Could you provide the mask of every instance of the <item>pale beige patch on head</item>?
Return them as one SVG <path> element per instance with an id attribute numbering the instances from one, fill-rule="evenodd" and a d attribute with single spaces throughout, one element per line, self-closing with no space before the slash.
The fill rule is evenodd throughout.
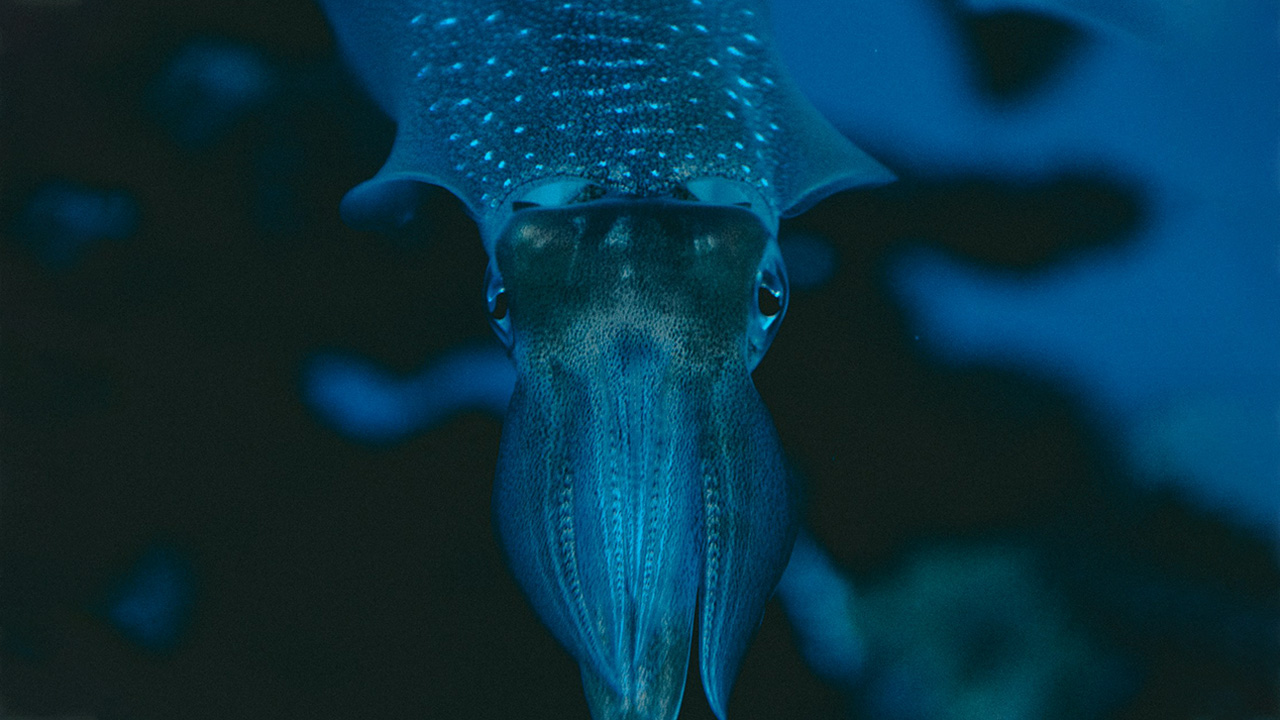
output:
<path id="1" fill-rule="evenodd" d="M 630 245 L 632 236 L 634 233 L 634 227 L 631 219 L 629 215 L 621 215 L 602 239 L 602 242 L 605 247 L 616 248 L 625 248 Z"/>
<path id="2" fill-rule="evenodd" d="M 719 234 L 713 233 L 702 233 L 696 236 L 693 241 L 693 246 L 696 254 L 701 255 L 709 254 L 714 251 L 720 246 L 722 239 Z"/>

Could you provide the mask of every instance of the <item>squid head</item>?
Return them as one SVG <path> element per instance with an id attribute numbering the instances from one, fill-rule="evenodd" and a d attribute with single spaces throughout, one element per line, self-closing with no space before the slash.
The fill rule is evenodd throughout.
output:
<path id="1" fill-rule="evenodd" d="M 771 420 L 748 375 L 769 344 L 787 307 L 785 273 L 772 231 L 750 209 L 673 201 L 603 201 L 523 212 L 497 241 L 487 290 L 496 331 L 510 346 L 518 377 L 504 428 L 494 501 L 494 520 L 513 571 L 543 620 L 579 662 L 594 718 L 674 718 L 679 710 L 697 617 L 700 670 L 711 707 L 721 718 L 740 660 L 790 553 L 795 527 L 795 497 Z"/>

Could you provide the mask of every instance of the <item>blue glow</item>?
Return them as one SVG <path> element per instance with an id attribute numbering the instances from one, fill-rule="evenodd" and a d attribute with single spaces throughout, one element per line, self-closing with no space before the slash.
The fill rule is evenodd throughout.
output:
<path id="1" fill-rule="evenodd" d="M 151 105 L 175 139 L 182 143 L 194 146 L 206 145 L 217 140 L 250 111 L 264 101 L 277 82 L 276 72 L 258 50 L 226 41 L 207 40 L 192 43 L 182 48 L 169 63 L 151 90 Z"/>
<path id="2" fill-rule="evenodd" d="M 107 615 L 112 624 L 127 637 L 141 645 L 154 650 L 168 650 L 178 643 L 192 607 L 194 592 L 191 570 L 187 562 L 178 551 L 169 547 L 156 547 L 147 551 L 128 572 L 107 608 Z"/>
<path id="3" fill-rule="evenodd" d="M 75 264 L 94 245 L 101 242 L 122 240 L 136 233 L 139 220 L 139 209 L 134 197 L 123 191 L 98 189 L 63 181 L 51 181 L 37 188 L 23 209 L 17 223 L 16 232 L 44 263 L 54 268 L 65 269 Z"/>
<path id="4" fill-rule="evenodd" d="M 825 552 L 808 533 L 802 532 L 797 538 L 788 566 L 779 583 L 777 591 L 795 633 L 805 660 L 820 677 L 843 686 L 852 687 L 858 678 L 866 659 L 865 643 L 857 626 L 857 599 L 850 581 L 844 577 Z"/>
<path id="5" fill-rule="evenodd" d="M 457 349 L 438 359 L 416 376 L 401 378 L 366 361 L 346 356 L 324 354 L 313 357 L 304 368 L 304 397 L 319 416 L 341 432 L 355 439 L 378 442 L 392 442 L 425 430 L 464 410 L 479 410 L 500 416 L 505 412 L 514 383 L 514 371 L 503 350 L 495 347 Z"/>
<path id="6" fill-rule="evenodd" d="M 1276 218 L 1280 216 L 1275 141 L 1280 134 L 1280 88 L 1273 76 L 1280 57 L 1274 38 L 1276 3 L 1174 4 L 1142 0 L 1112 3 L 1065 0 L 1010 2 L 968 0 L 974 8 L 1032 7 L 1087 22 L 1094 35 L 1061 79 L 1029 102 L 1012 108 L 991 105 L 970 90 L 948 18 L 935 4 L 922 2 L 798 5 L 774 17 L 781 51 L 806 94 L 864 145 L 890 152 L 921 173 L 976 172 L 1012 178 L 1038 176 L 1058 168 L 1090 167 L 1141 179 L 1151 200 L 1154 219 L 1125 249 L 1086 256 L 1030 276 L 968 266 L 938 253 L 914 252 L 898 258 L 891 275 L 924 347 L 955 363 L 1010 362 L 1069 381 L 1132 439 L 1136 462 L 1152 472 L 1149 432 L 1166 432 L 1152 416 L 1208 401 L 1235 404 L 1232 421 L 1204 435 L 1184 435 L 1183 441 L 1204 447 L 1163 455 L 1164 470 L 1195 478 L 1200 496 L 1227 498 L 1237 514 L 1277 526 L 1280 506 L 1280 288 L 1276 252 Z M 1234 422 L 1256 430 L 1230 447 L 1248 460 L 1214 463 Z M 817 22 L 832 30 L 810 33 Z"/>

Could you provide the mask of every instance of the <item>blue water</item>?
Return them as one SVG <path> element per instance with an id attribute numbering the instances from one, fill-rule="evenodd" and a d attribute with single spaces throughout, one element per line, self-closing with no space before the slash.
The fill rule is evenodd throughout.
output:
<path id="1" fill-rule="evenodd" d="M 1280 526 L 1280 195 L 1277 191 L 1277 139 L 1280 135 L 1275 2 L 1192 5 L 1118 3 L 1085 28 L 1087 40 L 1045 86 L 1018 104 L 995 104 L 978 94 L 951 18 L 932 2 L 859 2 L 794 6 L 774 15 L 781 51 L 808 96 L 856 140 L 890 157 L 895 171 L 925 176 L 972 171 L 1031 180 L 1053 170 L 1087 168 L 1136 180 L 1144 187 L 1151 218 L 1138 235 L 1115 249 L 1090 252 L 1037 272 L 1021 273 L 969 263 L 925 249 L 900 254 L 891 270 L 897 293 L 912 313 L 913 329 L 924 348 L 951 363 L 998 362 L 1068 382 L 1117 428 L 1140 470 L 1182 476 L 1203 499 L 1252 523 Z M 1070 18 L 1090 3 L 1037 2 Z M 1153 7 L 1158 10 L 1146 27 L 1130 22 Z M 1178 433 L 1192 421 L 1201 431 Z M 830 32 L 811 32 L 819 23 Z"/>

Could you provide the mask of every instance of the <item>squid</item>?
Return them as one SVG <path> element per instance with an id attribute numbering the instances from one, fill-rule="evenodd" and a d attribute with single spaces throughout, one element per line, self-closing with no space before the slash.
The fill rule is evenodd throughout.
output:
<path id="1" fill-rule="evenodd" d="M 798 494 L 771 419 L 751 379 L 788 309 L 788 278 L 777 243 L 778 219 L 801 212 L 832 192 L 890 182 L 892 174 L 836 131 L 798 91 L 772 49 L 765 3 L 746 0 L 320 0 L 345 59 L 398 128 L 389 158 L 376 176 L 348 191 L 339 210 L 356 227 L 399 225 L 413 217 L 423 186 L 439 186 L 459 197 L 477 224 L 489 259 L 483 289 L 493 328 L 515 367 L 515 384 L 503 425 L 493 499 L 493 520 L 510 568 L 541 620 L 578 663 L 593 718 L 670 719 L 678 714 L 695 641 L 702 684 L 712 711 L 723 720 L 739 664 L 791 554 L 799 523 Z"/>

